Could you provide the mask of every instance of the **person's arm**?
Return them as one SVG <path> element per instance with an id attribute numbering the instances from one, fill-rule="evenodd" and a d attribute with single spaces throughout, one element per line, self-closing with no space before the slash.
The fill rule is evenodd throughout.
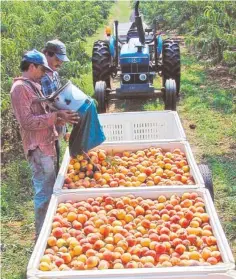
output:
<path id="1" fill-rule="evenodd" d="M 47 128 L 53 126 L 57 121 L 57 113 L 55 112 L 39 115 L 34 115 L 31 110 L 31 106 L 33 100 L 29 93 L 23 85 L 18 85 L 12 93 L 11 92 L 12 105 L 15 115 L 21 126 L 26 130 L 39 130 Z"/>

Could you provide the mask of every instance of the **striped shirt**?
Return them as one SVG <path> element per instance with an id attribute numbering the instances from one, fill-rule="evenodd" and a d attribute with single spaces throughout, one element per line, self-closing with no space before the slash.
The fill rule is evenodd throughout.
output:
<path id="1" fill-rule="evenodd" d="M 33 150 L 39 147 L 42 152 L 46 155 L 53 156 L 55 155 L 55 141 L 57 138 L 57 133 L 55 127 L 57 117 L 55 112 L 49 113 L 46 108 L 46 104 L 37 102 L 38 98 L 31 86 L 23 80 L 29 80 L 23 77 L 13 79 L 15 80 L 11 89 L 11 101 L 13 110 L 16 118 L 19 123 L 20 127 L 20 132 L 22 139 L 24 151 L 27 157 L 29 150 Z M 38 84 L 30 80 L 33 86 L 37 87 L 41 95 L 41 86 Z"/>

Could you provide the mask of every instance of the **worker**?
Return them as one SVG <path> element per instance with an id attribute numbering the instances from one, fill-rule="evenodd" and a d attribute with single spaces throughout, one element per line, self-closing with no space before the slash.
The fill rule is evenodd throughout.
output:
<path id="1" fill-rule="evenodd" d="M 46 72 L 44 76 L 41 79 L 42 93 L 43 91 L 44 96 L 48 96 L 55 92 L 57 89 L 61 87 L 61 83 L 58 71 L 64 62 L 66 62 L 70 61 L 67 56 L 66 53 L 66 48 L 64 44 L 65 43 L 63 43 L 57 39 L 55 39 L 47 42 L 42 52 L 43 52 L 46 57 L 49 67 L 54 71 L 50 72 Z M 60 157 L 60 144 L 59 139 L 55 141 L 56 152 L 57 154 L 56 169 L 56 173 L 60 172 L 59 171 Z M 63 135 L 65 140 L 68 140 L 69 134 L 66 126 L 60 127 L 56 127 L 60 139 Z"/>
<path id="2" fill-rule="evenodd" d="M 58 136 L 54 125 L 61 126 L 67 123 L 75 124 L 78 123 L 78 114 L 68 110 L 59 110 L 55 112 L 48 112 L 46 103 L 41 101 L 43 96 L 39 82 L 43 75 L 48 71 L 52 71 L 48 65 L 46 58 L 44 54 L 34 49 L 25 53 L 22 58 L 20 66 L 22 73 L 20 77 L 15 78 L 11 90 L 11 101 L 14 114 L 19 124 L 23 144 L 24 152 L 29 163 L 33 175 L 32 179 L 34 190 L 35 224 L 36 228 L 36 240 L 40 232 L 51 196 L 56 176 L 54 164 L 55 152 L 55 140 Z"/>

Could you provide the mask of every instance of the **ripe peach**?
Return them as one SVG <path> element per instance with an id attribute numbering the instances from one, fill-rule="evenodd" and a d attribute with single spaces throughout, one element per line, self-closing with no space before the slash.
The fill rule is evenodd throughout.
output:
<path id="1" fill-rule="evenodd" d="M 99 262 L 99 259 L 95 256 L 89 256 L 91 257 L 87 258 L 86 264 L 88 268 L 92 268 L 97 266 Z"/>
<path id="2" fill-rule="evenodd" d="M 216 245 L 217 243 L 216 238 L 214 236 L 210 236 L 206 238 L 206 244 L 209 246 Z"/>
<path id="3" fill-rule="evenodd" d="M 212 265 L 216 265 L 218 262 L 216 258 L 211 256 L 211 257 L 208 258 L 207 261 L 209 263 Z"/>
<path id="4" fill-rule="evenodd" d="M 64 232 L 62 228 L 58 227 L 54 228 L 52 231 L 52 235 L 57 238 L 61 238 L 63 233 Z"/>
<path id="5" fill-rule="evenodd" d="M 108 250 L 104 252 L 103 255 L 103 259 L 109 262 L 113 260 L 113 252 L 112 252 Z"/>
<path id="6" fill-rule="evenodd" d="M 61 254 L 61 256 L 62 260 L 63 259 L 65 264 L 67 264 L 71 262 L 72 258 L 70 254 L 71 253 L 65 253 Z"/>
<path id="7" fill-rule="evenodd" d="M 99 263 L 98 268 L 100 270 L 109 269 L 109 262 L 105 260 L 101 260 Z"/>
<path id="8" fill-rule="evenodd" d="M 98 240 L 94 243 L 93 247 L 94 249 L 99 251 L 99 250 L 105 246 L 105 244 L 102 240 Z"/>
<path id="9" fill-rule="evenodd" d="M 78 261 L 76 261 L 76 263 L 74 265 L 75 270 L 84 270 L 85 269 L 85 265 L 84 262 Z"/>
<path id="10" fill-rule="evenodd" d="M 179 254 L 183 254 L 185 252 L 186 248 L 183 244 L 178 244 L 175 249 L 175 253 L 176 252 Z"/>
<path id="11" fill-rule="evenodd" d="M 47 262 L 41 262 L 39 265 L 39 269 L 43 271 L 50 271 L 51 269 L 50 263 L 49 265 Z"/>
<path id="12" fill-rule="evenodd" d="M 170 256 L 166 254 L 161 254 L 159 258 L 159 263 L 162 263 L 166 261 L 170 261 Z"/>
<path id="13" fill-rule="evenodd" d="M 83 254 L 79 255 L 79 257 L 78 255 L 77 260 L 84 263 L 85 264 L 87 260 L 87 257 Z"/>
<path id="14" fill-rule="evenodd" d="M 128 248 L 128 244 L 126 240 L 120 240 L 117 244 L 118 247 L 121 247 L 125 252 Z"/>
<path id="15" fill-rule="evenodd" d="M 49 236 L 47 242 L 50 247 L 55 246 L 57 241 L 57 238 L 53 236 Z"/>
<path id="16" fill-rule="evenodd" d="M 121 255 L 122 264 L 123 263 L 125 264 L 131 261 L 132 259 L 131 255 L 129 254 L 131 253 L 125 253 Z"/>
<path id="17" fill-rule="evenodd" d="M 78 256 L 82 254 L 82 247 L 80 245 L 76 245 L 73 249 L 75 257 L 76 256 Z"/>
<path id="18" fill-rule="evenodd" d="M 219 263 L 222 259 L 221 260 L 221 255 L 219 251 L 212 251 L 211 254 L 212 257 L 216 258 L 216 259 Z"/>
<path id="19" fill-rule="evenodd" d="M 166 246 L 164 244 L 158 243 L 155 247 L 155 251 L 159 254 L 163 254 L 166 250 Z"/>
<path id="20" fill-rule="evenodd" d="M 116 263 L 113 265 L 113 269 L 124 269 L 124 267 L 122 263 Z"/>

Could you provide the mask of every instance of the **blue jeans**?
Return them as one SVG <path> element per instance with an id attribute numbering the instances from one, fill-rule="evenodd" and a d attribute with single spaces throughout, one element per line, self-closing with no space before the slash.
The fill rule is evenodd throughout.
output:
<path id="1" fill-rule="evenodd" d="M 47 210 L 50 199 L 53 192 L 53 187 L 55 182 L 56 176 L 54 162 L 54 157 L 43 154 L 39 148 L 37 148 L 29 152 L 28 160 L 33 174 L 32 181 L 34 189 L 34 198 L 35 218 L 36 238 L 38 237 L 42 227 Z"/>

